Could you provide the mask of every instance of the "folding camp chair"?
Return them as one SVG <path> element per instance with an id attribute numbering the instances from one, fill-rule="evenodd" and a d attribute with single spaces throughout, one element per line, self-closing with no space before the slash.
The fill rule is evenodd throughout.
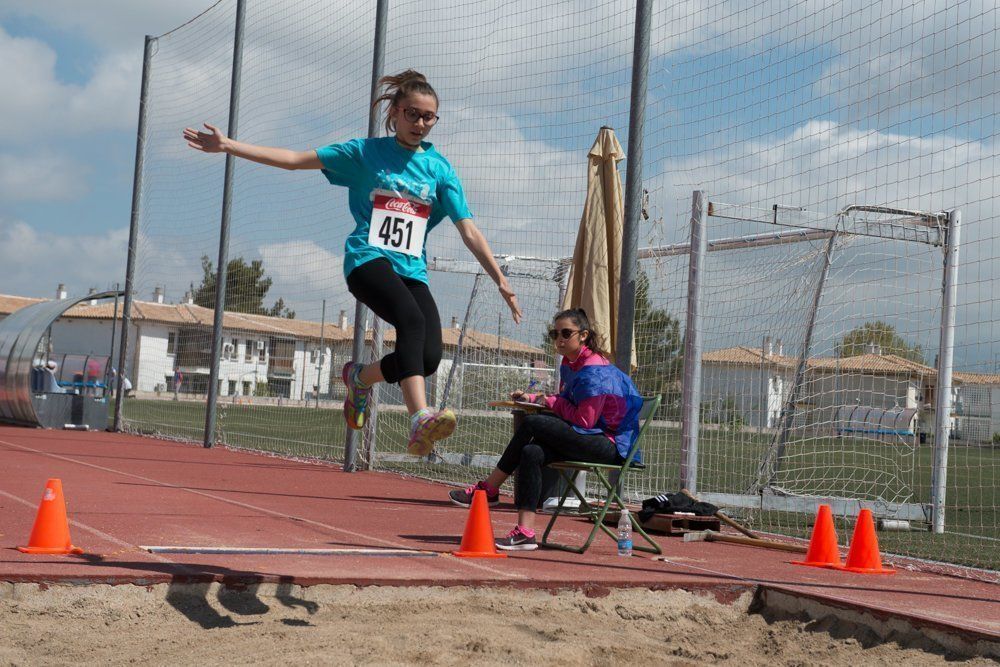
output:
<path id="1" fill-rule="evenodd" d="M 635 442 L 622 465 L 615 465 L 575 461 L 562 461 L 550 463 L 548 467 L 557 470 L 565 484 L 565 488 L 542 537 L 541 544 L 546 547 L 564 550 L 582 554 L 589 548 L 598 530 L 602 530 L 617 542 L 617 533 L 604 524 L 605 515 L 613 508 L 619 512 L 626 507 L 620 494 L 629 472 L 645 469 L 644 464 L 633 461 L 644 434 L 661 402 L 661 396 L 644 397 L 640 415 L 641 427 Z M 584 544 L 578 547 L 551 542 L 548 538 L 554 524 L 560 516 L 588 517 L 595 523 Z M 607 500 L 602 504 L 592 504 L 586 500 L 584 490 L 579 489 L 574 482 L 575 474 L 582 471 L 590 471 L 607 492 Z M 633 514 L 633 529 L 649 546 L 634 544 L 633 549 L 661 555 L 662 549 L 643 529 Z M 581 501 L 579 509 L 564 508 L 565 502 L 571 492 Z M 617 477 L 613 482 L 608 478 L 616 473 Z"/>

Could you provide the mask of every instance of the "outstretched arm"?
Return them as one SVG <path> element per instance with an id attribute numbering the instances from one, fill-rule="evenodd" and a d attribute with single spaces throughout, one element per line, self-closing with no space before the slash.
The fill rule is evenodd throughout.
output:
<path id="1" fill-rule="evenodd" d="M 514 322 L 520 324 L 522 313 L 518 303 L 517 297 L 506 278 L 501 271 L 494 258 L 487 241 L 471 219 L 461 219 L 456 224 L 463 241 L 467 247 L 498 286 L 500 292 L 510 308 Z"/>
<path id="2" fill-rule="evenodd" d="M 209 132 L 196 131 L 192 128 L 185 128 L 183 135 L 189 146 L 197 150 L 208 153 L 217 153 L 222 152 L 259 163 L 289 170 L 310 169 L 322 169 L 323 165 L 314 150 L 304 151 L 295 151 L 287 149 L 261 146 L 241 142 L 228 138 L 216 127 L 204 123 Z"/>

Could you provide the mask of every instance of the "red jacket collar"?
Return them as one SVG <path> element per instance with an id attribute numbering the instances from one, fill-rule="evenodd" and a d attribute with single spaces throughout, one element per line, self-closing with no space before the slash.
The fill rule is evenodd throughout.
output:
<path id="1" fill-rule="evenodd" d="M 605 359 L 594 352 L 587 346 L 582 346 L 579 354 L 575 361 L 571 362 L 564 356 L 562 364 L 568 365 L 573 371 L 577 371 L 584 366 L 598 364 L 607 363 Z"/>

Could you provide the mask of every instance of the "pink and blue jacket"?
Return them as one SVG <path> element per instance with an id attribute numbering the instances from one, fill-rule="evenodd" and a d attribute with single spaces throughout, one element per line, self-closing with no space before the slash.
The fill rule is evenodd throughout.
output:
<path id="1" fill-rule="evenodd" d="M 546 397 L 546 405 L 558 416 L 572 425 L 577 432 L 584 434 L 603 434 L 614 442 L 620 456 L 625 460 L 636 440 L 639 430 L 639 416 L 643 401 L 634 384 L 628 376 L 602 356 L 584 346 L 576 360 L 570 363 L 565 357 L 560 367 L 560 394 Z M 633 461 L 641 462 L 641 452 L 636 451 Z M 528 395 L 525 399 L 534 401 L 536 396 Z"/>

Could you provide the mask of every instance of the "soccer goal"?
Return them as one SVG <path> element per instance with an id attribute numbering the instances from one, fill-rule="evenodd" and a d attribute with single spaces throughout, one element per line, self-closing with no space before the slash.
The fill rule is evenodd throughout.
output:
<path id="1" fill-rule="evenodd" d="M 954 404 L 952 369 L 959 212 L 936 213 L 852 204 L 829 216 L 779 204 L 764 208 L 710 202 L 703 192 L 694 193 L 691 243 L 646 249 L 644 256 L 657 262 L 680 256 L 690 259 L 680 426 L 680 482 L 713 503 L 771 515 L 813 515 L 819 503 L 831 505 L 835 514 L 850 517 L 867 507 L 881 518 L 918 522 L 937 532 L 943 531 L 946 470 Z"/>

